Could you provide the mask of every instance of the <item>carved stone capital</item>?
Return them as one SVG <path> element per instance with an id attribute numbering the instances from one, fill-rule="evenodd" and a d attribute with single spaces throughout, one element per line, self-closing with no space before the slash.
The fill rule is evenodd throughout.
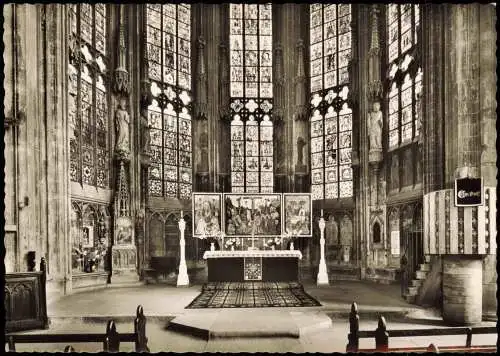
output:
<path id="1" fill-rule="evenodd" d="M 370 149 L 369 154 L 369 162 L 372 163 L 377 164 L 382 161 L 383 158 L 382 151 L 381 149 Z"/>
<path id="2" fill-rule="evenodd" d="M 377 101 L 381 101 L 383 97 L 383 89 L 382 82 L 378 80 L 377 81 L 373 81 L 368 84 L 368 88 L 367 95 L 368 99 L 373 102 Z"/>
<path id="3" fill-rule="evenodd" d="M 115 70 L 114 75 L 113 88 L 115 93 L 119 95 L 126 96 L 128 96 L 130 92 L 130 84 L 129 75 L 128 71 L 124 68 L 120 67 Z"/>

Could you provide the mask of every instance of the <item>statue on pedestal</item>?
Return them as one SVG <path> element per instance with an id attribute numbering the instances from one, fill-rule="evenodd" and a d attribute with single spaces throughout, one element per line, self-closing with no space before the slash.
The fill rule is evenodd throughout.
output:
<path id="1" fill-rule="evenodd" d="M 150 152 L 150 129 L 151 127 L 148 122 L 147 111 L 148 110 L 143 110 L 141 113 L 140 117 L 141 137 L 141 141 L 142 153 L 145 154 L 149 154 Z"/>
<path id="2" fill-rule="evenodd" d="M 115 149 L 117 154 L 125 156 L 128 156 L 130 149 L 129 131 L 130 119 L 128 112 L 126 110 L 126 98 L 121 98 L 117 109 L 115 115 L 115 122 L 117 133 L 116 144 Z"/>
<path id="3" fill-rule="evenodd" d="M 382 143 L 381 145 L 382 138 L 382 113 L 380 109 L 380 102 L 376 101 L 373 104 L 373 111 L 369 113 L 369 138 L 370 150 L 382 150 Z"/>
<path id="4" fill-rule="evenodd" d="M 306 168 L 306 167 L 303 161 L 304 161 L 304 156 L 303 151 L 304 147 L 306 144 L 306 142 L 303 137 L 298 137 L 297 142 L 297 156 L 296 171 L 299 172 L 305 172 Z"/>

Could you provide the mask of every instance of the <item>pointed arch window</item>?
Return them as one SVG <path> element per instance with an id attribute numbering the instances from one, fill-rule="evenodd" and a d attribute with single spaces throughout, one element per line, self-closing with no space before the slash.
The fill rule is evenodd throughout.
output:
<path id="1" fill-rule="evenodd" d="M 189 4 L 148 4 L 146 8 L 146 48 L 147 54 L 148 76 L 151 83 L 152 104 L 148 107 L 148 121 L 151 128 L 151 162 L 149 180 L 149 195 L 154 196 L 160 196 L 189 199 L 192 191 L 192 140 L 191 121 L 192 103 L 191 72 L 191 9 Z"/>
<path id="2" fill-rule="evenodd" d="M 417 30 L 420 20 L 420 6 L 409 4 L 389 4 L 386 11 L 387 33 L 387 64 L 388 68 L 387 75 L 388 125 L 389 133 L 388 146 L 390 150 L 411 142 L 420 135 L 421 125 L 419 115 L 418 103 L 420 99 L 422 87 L 422 71 L 420 63 L 416 63 Z"/>
<path id="3" fill-rule="evenodd" d="M 71 33 L 69 53 L 69 63 L 68 108 L 70 128 L 70 177 L 71 181 L 102 188 L 109 188 L 110 180 L 110 163 L 108 86 L 109 80 L 108 76 L 109 54 L 106 44 L 107 32 L 107 8 L 105 4 L 70 4 L 68 8 L 69 21 Z"/>
<path id="4" fill-rule="evenodd" d="M 345 4 L 333 4 L 329 5 L 317 4 L 310 4 L 310 51 L 311 99 L 312 115 L 310 119 L 311 135 L 311 160 L 312 184 L 311 191 L 313 199 L 332 199 L 352 197 L 353 193 L 353 180 L 351 164 L 352 142 L 352 110 L 348 101 L 350 80 L 349 73 L 349 62 L 352 56 L 351 5 Z"/>
<path id="5" fill-rule="evenodd" d="M 271 120 L 272 116 L 273 95 L 272 78 L 272 9 L 271 4 L 230 4 L 230 85 L 231 107 L 231 178 L 232 192 L 273 192 L 273 124 Z"/>

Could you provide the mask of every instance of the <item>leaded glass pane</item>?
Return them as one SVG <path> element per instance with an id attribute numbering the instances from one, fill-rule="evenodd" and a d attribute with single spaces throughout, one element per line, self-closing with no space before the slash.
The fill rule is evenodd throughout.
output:
<path id="1" fill-rule="evenodd" d="M 389 132 L 389 145 L 391 148 L 398 145 L 398 129 Z"/>
<path id="2" fill-rule="evenodd" d="M 340 182 L 340 186 L 339 184 L 340 190 L 340 194 L 338 195 L 342 198 L 345 197 L 349 197 L 353 195 L 353 188 L 352 181 L 346 181 L 344 182 Z"/>
<path id="3" fill-rule="evenodd" d="M 165 184 L 165 195 L 168 197 L 177 197 L 178 184 L 173 182 L 170 182 L 166 181 Z"/>
<path id="4" fill-rule="evenodd" d="M 323 167 L 323 154 L 321 153 L 313 153 L 312 156 L 312 167 L 313 169 Z"/>
<path id="5" fill-rule="evenodd" d="M 411 141 L 412 137 L 412 125 L 411 123 L 402 126 L 402 142 L 406 142 Z"/>
<path id="6" fill-rule="evenodd" d="M 312 138 L 311 141 L 311 151 L 314 152 L 319 152 L 323 151 L 323 139 L 322 137 L 318 137 L 316 138 Z"/>
<path id="7" fill-rule="evenodd" d="M 333 199 L 338 198 L 338 187 L 337 183 L 333 183 L 335 184 L 325 184 L 325 198 L 328 199 Z"/>
<path id="8" fill-rule="evenodd" d="M 312 199 L 314 200 L 318 200 L 323 199 L 323 185 L 312 185 L 311 187 Z"/>
<path id="9" fill-rule="evenodd" d="M 325 170 L 326 180 L 327 183 L 333 183 L 338 181 L 337 167 L 330 167 L 332 168 L 328 168 Z"/>

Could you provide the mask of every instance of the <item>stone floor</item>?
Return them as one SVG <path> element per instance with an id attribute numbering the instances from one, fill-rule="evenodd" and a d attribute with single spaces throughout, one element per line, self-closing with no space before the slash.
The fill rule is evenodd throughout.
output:
<path id="1" fill-rule="evenodd" d="M 306 292 L 321 301 L 322 307 L 301 308 L 233 309 L 231 323 L 235 329 L 240 325 L 254 324 L 262 321 L 262 313 L 267 313 L 267 319 L 279 314 L 288 313 L 296 316 L 305 315 L 310 316 L 314 314 L 330 317 L 332 323 L 328 327 L 301 333 L 299 338 L 282 336 L 253 338 L 249 337 L 202 338 L 166 329 L 173 318 L 194 311 L 184 309 L 201 290 L 201 285 L 179 288 L 163 284 L 122 287 L 108 287 L 99 291 L 82 292 L 51 301 L 48 305 L 48 312 L 51 324 L 49 330 L 40 332 L 58 333 L 79 332 L 104 332 L 107 319 L 113 318 L 117 324 L 117 332 L 132 332 L 134 315 L 137 305 L 141 304 L 148 319 L 147 330 L 150 351 L 195 352 L 345 352 L 349 329 L 348 315 L 352 301 L 357 301 L 360 318 L 360 330 L 375 330 L 379 313 L 385 316 L 389 330 L 394 329 L 405 329 L 445 327 L 438 312 L 430 309 L 425 309 L 409 304 L 400 297 L 399 285 L 385 285 L 368 282 L 346 281 L 336 281 L 329 286 L 320 288 L 314 285 L 305 285 Z M 395 338 L 390 340 L 390 347 L 427 346 L 431 343 L 441 346 L 452 345 L 465 345 L 465 336 L 438 336 L 430 337 Z M 64 344 L 17 344 L 17 351 L 41 351 L 54 352 L 64 350 Z M 472 345 L 493 345 L 497 343 L 497 335 L 473 335 Z M 77 351 L 95 352 L 102 349 L 102 344 L 72 344 Z M 374 340 L 361 339 L 360 348 L 374 348 Z M 133 351 L 134 345 L 125 343 L 120 346 L 120 351 Z M 481 325 L 494 326 L 492 322 Z"/>

